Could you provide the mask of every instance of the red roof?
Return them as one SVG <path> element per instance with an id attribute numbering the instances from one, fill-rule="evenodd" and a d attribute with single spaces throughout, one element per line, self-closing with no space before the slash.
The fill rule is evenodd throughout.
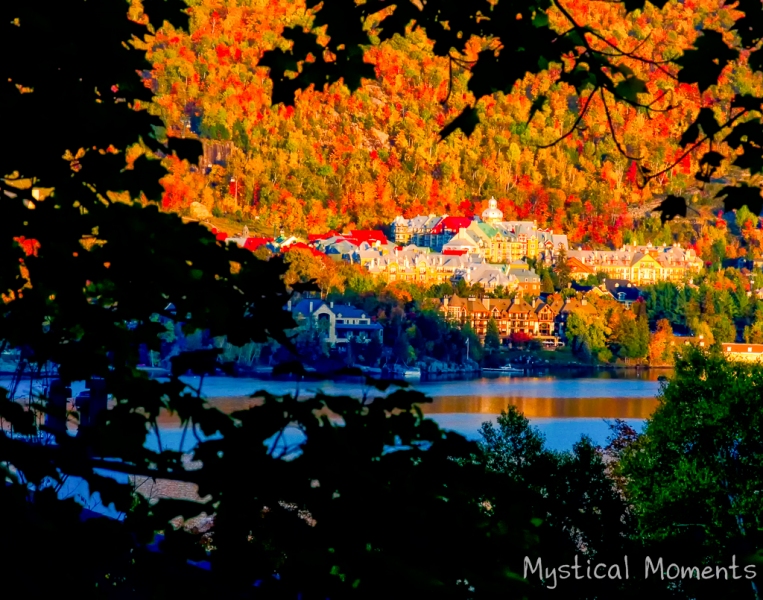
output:
<path id="1" fill-rule="evenodd" d="M 323 234 L 309 234 L 308 236 L 308 240 L 310 241 L 323 240 L 337 235 L 335 232 L 331 231 L 328 232 Z"/>
<path id="2" fill-rule="evenodd" d="M 357 245 L 365 241 L 371 244 L 378 242 L 385 245 L 387 241 L 386 237 L 382 231 L 374 230 L 360 230 L 358 231 L 351 231 L 349 235 L 357 241 Z"/>
<path id="3" fill-rule="evenodd" d="M 325 257 L 325 254 L 306 244 L 302 242 L 296 242 L 289 245 L 283 249 L 283 252 L 288 252 L 295 249 L 300 249 L 307 250 L 315 256 L 320 257 Z"/>
<path id="4" fill-rule="evenodd" d="M 243 247 L 248 250 L 255 251 L 259 248 L 271 242 L 273 240 L 270 238 L 261 238 L 249 237 L 245 242 Z"/>
<path id="5" fill-rule="evenodd" d="M 225 242 L 228 238 L 229 237 L 227 233 L 221 232 L 220 232 L 216 234 L 216 239 L 219 241 Z"/>
<path id="6" fill-rule="evenodd" d="M 467 254 L 467 250 L 463 249 L 462 250 L 450 249 L 444 249 L 442 252 L 443 255 L 456 255 L 461 256 Z"/>
<path id="7" fill-rule="evenodd" d="M 460 228 L 467 228 L 473 220 L 468 217 L 456 217 L 450 216 L 442 219 L 432 230 L 432 234 L 439 234 L 445 231 L 450 232 L 457 233 Z"/>

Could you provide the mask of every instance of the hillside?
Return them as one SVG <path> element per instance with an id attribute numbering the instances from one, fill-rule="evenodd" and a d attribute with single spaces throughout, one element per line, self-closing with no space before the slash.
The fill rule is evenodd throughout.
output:
<path id="1" fill-rule="evenodd" d="M 697 164 L 691 155 L 644 189 L 639 189 L 635 163 L 618 150 L 645 158 L 653 172 L 666 168 L 681 154 L 676 138 L 702 105 L 716 105 L 729 94 L 719 85 L 700 96 L 695 87 L 677 83 L 671 74 L 652 66 L 649 75 L 655 110 L 638 110 L 621 106 L 606 107 L 594 98 L 579 131 L 548 148 L 541 148 L 567 133 L 590 98 L 578 98 L 560 78 L 559 66 L 517 83 L 511 94 L 496 94 L 477 104 L 485 122 L 468 139 L 459 132 L 438 143 L 440 128 L 474 99 L 466 90 L 468 69 L 455 66 L 452 90 L 448 85 L 448 61 L 433 56 L 430 43 L 420 30 L 368 49 L 365 60 L 375 65 L 378 81 L 368 81 L 353 95 L 341 86 L 301 93 L 294 108 L 270 107 L 268 71 L 256 65 L 266 49 L 287 46 L 278 36 L 285 26 L 306 25 L 303 6 L 286 1 L 191 0 L 191 34 L 164 27 L 149 42 L 153 70 L 146 82 L 159 93 L 153 111 L 162 116 L 171 135 L 201 137 L 208 155 L 223 159 L 201 171 L 170 158 L 171 175 L 164 180 L 166 209 L 181 211 L 196 199 L 221 214 L 253 219 L 263 228 L 312 233 L 352 226 L 372 227 L 388 223 L 397 215 L 436 214 L 469 215 L 483 210 L 489 197 L 495 196 L 507 219 L 530 219 L 568 234 L 573 242 L 618 245 L 631 237 L 642 206 L 652 205 L 661 194 L 682 194 L 692 183 Z M 577 1 L 568 6 L 579 21 L 593 23 L 614 42 L 635 48 L 656 61 L 680 51 L 694 40 L 700 27 L 718 20 L 732 22 L 734 13 L 708 0 L 685 2 L 657 12 L 651 5 L 626 17 L 618 4 Z M 744 67 L 733 66 L 723 78 L 724 84 L 742 89 L 746 83 Z M 476 55 L 484 43 L 473 38 L 466 45 L 464 58 Z M 690 244 L 694 227 L 673 227 Z M 550 99 L 539 111 L 532 108 L 543 93 Z M 616 142 L 609 133 L 607 109 L 618 137 Z M 229 179 L 236 178 L 237 194 L 233 197 Z"/>

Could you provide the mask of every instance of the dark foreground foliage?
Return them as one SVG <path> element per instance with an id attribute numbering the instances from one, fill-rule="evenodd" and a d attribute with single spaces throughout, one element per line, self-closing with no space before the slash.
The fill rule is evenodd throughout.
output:
<path id="1" fill-rule="evenodd" d="M 100 377 L 115 405 L 71 435 L 34 416 L 54 412 L 47 392 L 31 399 L 26 408 L 3 392 L 0 413 L 7 434 L 0 436 L 4 574 L 19 596 L 40 597 L 70 594 L 78 597 L 385 598 L 407 595 L 442 598 L 534 597 L 554 592 L 521 577 L 524 556 L 564 561 L 581 552 L 592 559 L 672 540 L 689 543 L 672 529 L 677 513 L 711 530 L 695 560 L 725 557 L 730 549 L 748 557 L 757 547 L 757 417 L 752 409 L 758 375 L 700 357 L 682 367 L 647 435 L 624 449 L 621 475 L 626 501 L 606 481 L 608 467 L 599 451 L 583 439 L 569 456 L 546 453 L 514 413 L 503 423 L 503 442 L 486 428 L 484 449 L 425 420 L 417 405 L 427 399 L 403 388 L 380 399 L 274 397 L 262 392 L 260 405 L 228 416 L 206 405 L 199 390 L 189 389 L 179 378 L 189 372 L 203 377 L 221 366 L 212 350 L 177 356 L 169 379 L 153 380 L 137 368 L 141 351 L 159 349 L 165 329 L 156 316 L 242 344 L 274 339 L 289 347 L 290 314 L 282 309 L 289 298 L 279 260 L 261 261 L 243 249 L 222 246 L 204 229 L 156 209 L 162 170 L 156 157 L 173 151 L 188 159 L 201 154 L 197 142 L 163 139 L 162 123 L 134 104 L 152 100 L 136 73 L 148 65 L 128 41 L 144 29 L 125 18 L 127 5 L 111 0 L 66 2 L 1 3 L 2 103 L 6 120 L 0 165 L 2 202 L 0 222 L 0 339 L 5 347 L 21 349 L 27 372 L 40 377 L 53 371 L 64 383 Z M 131 476 L 195 483 L 202 501 L 148 500 L 134 491 Z M 80 478 L 125 517 L 120 520 L 93 519 L 74 499 L 60 497 L 67 483 Z M 614 593 L 685 594 L 660 580 L 641 588 L 577 580 L 564 597 L 606 597 Z M 198 440 L 191 464 L 162 442 L 157 420 L 161 412 L 175 413 L 186 435 Z M 551 42 L 539 4 L 532 18 L 511 23 L 531 23 L 540 35 L 519 32 L 531 70 Z M 154 21 L 182 19 L 179 2 L 145 0 L 146 11 Z M 206 538 L 171 524 L 203 513 L 215 515 L 212 533 Z M 686 399 L 701 391 L 708 410 L 683 410 Z M 671 489 L 696 472 L 711 479 L 703 492 L 695 482 Z M 329 2 L 320 14 L 336 25 L 345 19 Z M 357 56 L 339 60 L 335 73 L 350 74 Z M 126 149 L 142 143 L 142 155 L 126 167 Z M 687 428 L 661 426 L 674 409 Z M 590 85 L 621 95 L 603 76 Z M 728 390 L 736 390 L 749 404 L 734 404 Z M 734 412 L 725 413 L 715 398 L 727 398 Z M 159 440 L 154 451 L 145 446 L 149 435 Z M 149 547 L 162 531 L 159 554 Z M 307 441 L 294 447 L 293 429 Z M 468 114 L 458 122 L 473 127 Z M 690 511 L 672 505 L 685 500 Z M 355 40 L 344 39 L 349 53 Z"/>

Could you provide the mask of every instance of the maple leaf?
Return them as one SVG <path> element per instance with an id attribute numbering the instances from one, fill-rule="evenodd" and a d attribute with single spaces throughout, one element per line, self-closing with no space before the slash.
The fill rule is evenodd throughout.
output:
<path id="1" fill-rule="evenodd" d="M 459 129 L 468 137 L 472 134 L 475 127 L 480 122 L 478 114 L 473 106 L 466 106 L 457 117 L 443 128 L 440 133 L 440 141 L 446 138 L 457 129 Z"/>
<path id="2" fill-rule="evenodd" d="M 758 97 L 753 96 L 749 94 L 744 94 L 735 96 L 731 103 L 731 108 L 743 108 L 749 111 L 760 111 L 763 106 L 763 101 Z"/>
<path id="3" fill-rule="evenodd" d="M 199 158 L 203 153 L 202 144 L 200 140 L 189 138 L 173 138 L 168 138 L 167 145 L 169 150 L 174 153 L 182 160 L 187 160 L 193 164 L 197 163 Z"/>
<path id="4" fill-rule="evenodd" d="M 668 221 L 673 219 L 678 216 L 686 217 L 687 211 L 687 205 L 686 201 L 683 197 L 672 195 L 668 195 L 654 210 L 661 213 L 661 221 L 663 224 Z"/>
<path id="5" fill-rule="evenodd" d="M 532 119 L 538 111 L 539 112 L 547 104 L 548 100 L 548 96 L 544 95 L 540 95 L 532 102 L 526 124 L 529 124 Z"/>
<path id="6" fill-rule="evenodd" d="M 695 48 L 684 52 L 683 56 L 675 60 L 675 63 L 682 67 L 678 74 L 678 81 L 685 83 L 697 83 L 701 93 L 716 83 L 719 76 L 728 63 L 738 57 L 738 51 L 731 48 L 725 43 L 721 33 L 713 30 L 705 30 L 695 43 Z"/>
<path id="7" fill-rule="evenodd" d="M 724 208 L 726 212 L 739 209 L 745 206 L 756 215 L 760 215 L 763 210 L 763 196 L 761 196 L 761 191 L 760 187 L 743 184 L 739 186 L 725 186 L 714 196 L 717 198 L 725 196 L 724 203 Z"/>
<path id="8" fill-rule="evenodd" d="M 156 28 L 161 27 L 165 21 L 170 23 L 176 29 L 189 30 L 190 15 L 187 12 L 188 6 L 184 0 L 142 0 L 144 10 L 150 21 Z"/>
<path id="9" fill-rule="evenodd" d="M 699 138 L 702 132 L 707 136 L 711 137 L 721 130 L 711 108 L 706 107 L 701 109 L 696 119 L 684 132 L 680 140 L 680 145 L 685 146 L 690 145 L 696 142 Z"/>

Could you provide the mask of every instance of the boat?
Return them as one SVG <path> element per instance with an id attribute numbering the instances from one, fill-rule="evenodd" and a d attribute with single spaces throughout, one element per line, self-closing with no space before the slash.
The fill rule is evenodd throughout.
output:
<path id="1" fill-rule="evenodd" d="M 396 375 L 401 376 L 407 379 L 421 379 L 421 369 L 417 367 L 412 367 L 396 365 L 393 369 L 393 373 Z"/>
<path id="2" fill-rule="evenodd" d="M 376 375 L 381 376 L 383 372 L 381 368 L 366 366 L 361 365 L 357 367 L 362 372 L 367 375 Z"/>
<path id="3" fill-rule="evenodd" d="M 523 373 L 525 369 L 518 368 L 511 365 L 504 365 L 506 366 L 495 368 L 483 368 L 482 371 L 492 372 L 507 373 Z"/>

